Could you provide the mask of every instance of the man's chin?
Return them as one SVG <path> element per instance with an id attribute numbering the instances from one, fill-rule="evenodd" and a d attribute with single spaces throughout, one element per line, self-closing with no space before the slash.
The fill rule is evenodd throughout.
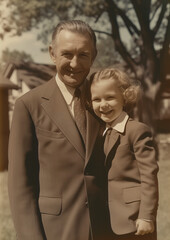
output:
<path id="1" fill-rule="evenodd" d="M 67 85 L 73 87 L 77 87 L 81 85 L 84 81 L 84 80 L 79 81 L 81 80 L 77 78 L 76 78 L 73 76 L 66 76 L 65 75 L 64 80 L 63 82 Z"/>

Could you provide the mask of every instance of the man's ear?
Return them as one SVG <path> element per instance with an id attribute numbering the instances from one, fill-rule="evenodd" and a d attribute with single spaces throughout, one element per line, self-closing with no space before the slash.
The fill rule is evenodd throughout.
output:
<path id="1" fill-rule="evenodd" d="M 49 53 L 51 58 L 54 64 L 56 61 L 55 54 L 54 53 L 52 45 L 50 45 L 49 48 Z"/>

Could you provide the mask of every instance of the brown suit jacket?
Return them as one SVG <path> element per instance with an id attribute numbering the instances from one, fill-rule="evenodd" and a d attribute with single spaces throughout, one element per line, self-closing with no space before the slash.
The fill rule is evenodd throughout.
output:
<path id="1" fill-rule="evenodd" d="M 145 124 L 129 119 L 126 126 L 124 133 L 119 133 L 117 132 L 111 140 L 111 145 L 109 153 L 106 157 L 106 166 L 108 173 L 108 199 L 111 223 L 111 225 L 113 232 L 119 235 L 130 233 L 136 231 L 135 220 L 138 218 L 151 220 L 155 221 L 158 204 L 158 188 L 157 177 L 158 167 L 155 155 L 154 144 L 150 130 Z"/>
<path id="2" fill-rule="evenodd" d="M 86 110 L 87 122 L 87 127 L 86 152 L 74 121 L 70 113 L 63 97 L 56 83 L 54 78 L 48 82 L 34 89 L 17 100 L 15 107 L 9 143 L 9 196 L 12 214 L 17 234 L 19 240 L 40 240 L 44 239 L 53 240 L 88 240 L 90 227 L 93 234 L 93 238 L 98 240 L 102 234 L 101 231 L 101 221 L 102 217 L 96 214 L 103 214 L 97 210 L 102 208 L 99 200 L 102 195 L 101 187 L 102 183 L 97 179 L 102 180 L 100 173 L 102 168 L 99 156 L 98 140 L 96 139 L 99 129 L 99 124 L 93 116 Z"/>

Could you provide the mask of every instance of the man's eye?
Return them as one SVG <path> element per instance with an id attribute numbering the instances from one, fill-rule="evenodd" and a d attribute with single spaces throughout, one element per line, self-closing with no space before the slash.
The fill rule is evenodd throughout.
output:
<path id="1" fill-rule="evenodd" d="M 88 57 L 88 54 L 86 53 L 80 53 L 80 57 Z"/>
<path id="2" fill-rule="evenodd" d="M 67 57 L 71 57 L 72 56 L 71 53 L 69 53 L 65 52 L 67 53 L 62 53 L 62 56 Z"/>

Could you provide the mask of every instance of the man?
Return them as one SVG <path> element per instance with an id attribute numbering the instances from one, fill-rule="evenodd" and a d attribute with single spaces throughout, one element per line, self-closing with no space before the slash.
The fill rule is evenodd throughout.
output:
<path id="1" fill-rule="evenodd" d="M 95 35 L 91 28 L 85 23 L 77 20 L 60 22 L 55 29 L 52 36 L 52 43 L 49 48 L 50 55 L 56 66 L 57 71 L 57 75 L 47 83 L 39 87 L 34 89 L 17 100 L 14 112 L 9 144 L 9 195 L 12 215 L 17 234 L 19 240 L 75 240 L 102 239 L 102 230 L 104 227 L 101 220 L 105 220 L 102 214 L 103 205 L 100 205 L 100 197 L 102 197 L 101 184 L 98 180 L 100 176 L 101 164 L 99 157 L 99 148 L 97 148 L 98 140 L 96 140 L 99 129 L 99 125 L 95 118 L 81 105 L 78 97 L 75 93 L 78 87 L 82 94 L 85 88 L 86 79 L 97 53 Z M 79 101 L 78 117 L 76 111 L 77 101 Z"/>

